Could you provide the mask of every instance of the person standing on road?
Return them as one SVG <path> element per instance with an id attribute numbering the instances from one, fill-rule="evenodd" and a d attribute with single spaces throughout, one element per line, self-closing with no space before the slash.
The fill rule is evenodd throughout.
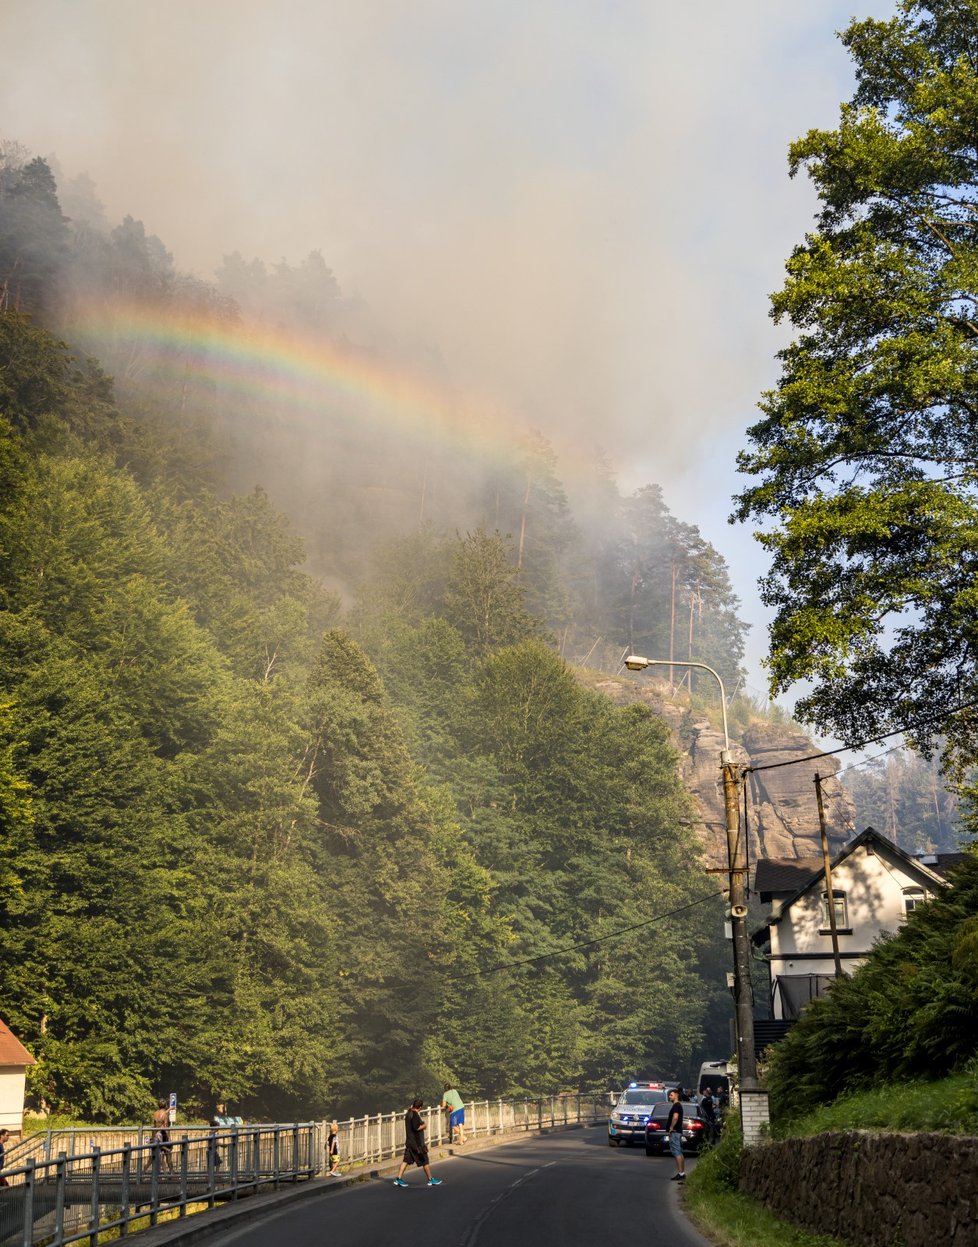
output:
<path id="1" fill-rule="evenodd" d="M 424 1133 L 426 1126 L 419 1110 L 424 1106 L 422 1098 L 417 1097 L 405 1115 L 405 1149 L 398 1173 L 393 1184 L 398 1187 L 405 1187 L 409 1185 L 404 1179 L 404 1174 L 408 1166 L 412 1164 L 422 1167 L 427 1177 L 427 1186 L 436 1186 L 441 1184 L 441 1179 L 434 1178 L 431 1171 L 427 1145 Z"/>
<path id="2" fill-rule="evenodd" d="M 465 1144 L 464 1123 L 465 1112 L 463 1102 L 459 1093 L 451 1084 L 446 1082 L 444 1086 L 443 1098 L 440 1107 L 449 1111 L 449 1123 L 452 1141 L 460 1146 Z"/>
<path id="3" fill-rule="evenodd" d="M 716 1141 L 717 1128 L 716 1113 L 716 1105 L 713 1097 L 712 1088 L 708 1085 L 704 1089 L 700 1099 L 699 1109 L 705 1123 L 706 1142 L 712 1146 Z"/>
<path id="4" fill-rule="evenodd" d="M 679 1089 L 671 1089 L 668 1094 L 671 1105 L 666 1126 L 671 1154 L 676 1160 L 677 1171 L 671 1180 L 676 1181 L 685 1181 L 685 1164 L 683 1150 L 683 1136 L 682 1131 L 684 1114 Z"/>

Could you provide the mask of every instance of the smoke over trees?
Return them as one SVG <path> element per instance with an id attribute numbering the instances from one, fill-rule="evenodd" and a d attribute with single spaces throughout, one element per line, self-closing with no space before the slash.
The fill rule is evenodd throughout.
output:
<path id="1" fill-rule="evenodd" d="M 383 425 L 369 403 L 310 380 L 300 419 L 277 390 L 230 388 L 213 343 L 263 323 L 371 360 L 384 354 L 363 310 L 344 300 L 321 256 L 273 269 L 230 256 L 214 285 L 177 273 L 163 243 L 130 217 L 114 228 L 101 224 L 93 187 L 74 188 L 83 216 L 66 219 L 49 165 L 6 144 L 0 179 L 0 418 L 0 671 L 0 903 L 7 934 L 0 956 L 6 1018 L 39 1058 L 32 1089 L 50 1106 L 94 1119 L 137 1117 L 159 1091 L 176 1087 L 191 1108 L 232 1098 L 251 1116 L 384 1108 L 449 1075 L 470 1094 L 495 1095 L 599 1084 L 640 1070 L 682 1067 L 724 1011 L 718 971 L 721 904 L 701 870 L 665 727 L 645 710 L 619 708 L 581 687 L 563 661 L 602 645 L 705 659 L 735 681 L 744 638 L 723 561 L 695 529 L 671 517 L 654 485 L 624 499 L 601 461 L 565 487 L 554 448 L 529 429 L 486 455 L 473 427 L 453 437 Z M 136 333 L 142 318 L 192 326 L 181 338 Z M 682 1018 L 655 1002 L 683 998 Z"/>

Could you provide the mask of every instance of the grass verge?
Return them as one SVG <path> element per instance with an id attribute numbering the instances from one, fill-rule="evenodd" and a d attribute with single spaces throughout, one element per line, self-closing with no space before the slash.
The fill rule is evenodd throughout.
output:
<path id="1" fill-rule="evenodd" d="M 978 1135 L 978 1064 L 973 1063 L 963 1072 L 934 1082 L 912 1081 L 891 1084 L 845 1095 L 805 1116 L 776 1125 L 772 1132 L 775 1138 L 806 1137 L 823 1132 L 853 1130 L 933 1131 Z"/>
<path id="2" fill-rule="evenodd" d="M 720 1145 L 703 1153 L 684 1186 L 684 1207 L 701 1231 L 722 1247 L 848 1247 L 842 1240 L 805 1231 L 777 1218 L 763 1205 L 737 1190 L 741 1145 L 740 1131 L 734 1122 L 729 1122 Z"/>

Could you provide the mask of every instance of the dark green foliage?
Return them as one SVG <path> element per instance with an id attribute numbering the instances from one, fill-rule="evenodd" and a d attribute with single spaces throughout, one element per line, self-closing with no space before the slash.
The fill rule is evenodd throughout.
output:
<path id="1" fill-rule="evenodd" d="M 871 739 L 892 726 L 909 726 L 919 744 L 943 735 L 967 764 L 974 755 L 978 717 L 954 711 L 978 698 L 975 654 L 976 495 L 975 491 L 978 256 L 974 228 L 978 186 L 973 155 L 973 122 L 978 95 L 978 25 L 974 4 L 951 0 L 900 0 L 893 20 L 854 20 L 842 37 L 855 62 L 857 89 L 834 131 L 814 130 L 791 147 L 791 172 L 806 169 L 822 201 L 817 227 L 789 257 L 786 287 L 773 298 L 773 316 L 792 323 L 797 336 L 782 352 L 779 386 L 766 396 L 740 467 L 755 479 L 741 496 L 739 514 L 766 524 L 760 540 L 774 558 L 763 596 L 777 612 L 772 629 L 772 684 L 777 690 L 803 679 L 812 686 L 796 707 L 802 717 L 847 740 Z"/>
<path id="2" fill-rule="evenodd" d="M 866 962 L 851 977 L 839 979 L 826 996 L 813 1002 L 787 1037 L 772 1050 L 769 1078 L 773 1111 L 780 1119 L 802 1114 L 844 1093 L 882 1082 L 915 1077 L 937 1079 L 960 1067 L 978 1052 L 978 959 L 975 954 L 978 919 L 978 858 L 970 859 L 951 875 L 953 886 L 913 911 L 898 934 L 879 942 Z"/>
<path id="3" fill-rule="evenodd" d="M 68 234 L 67 223 L 61 212 L 55 180 L 48 163 L 39 157 L 18 168 L 0 167 L 0 312 L 13 311 L 38 315 L 51 312 L 56 302 L 58 278 L 67 254 Z"/>
<path id="4" fill-rule="evenodd" d="M 54 1109 L 98 1121 L 140 1116 L 167 1090 L 201 1113 L 222 1097 L 246 1115 L 286 1117 L 388 1108 L 451 1077 L 468 1096 L 534 1093 L 617 1080 L 643 1069 L 682 1071 L 700 1048 L 719 988 L 720 906 L 701 866 L 666 729 L 654 716 L 585 691 L 549 644 L 549 628 L 618 630 L 624 608 L 653 646 L 680 636 L 720 645 L 736 668 L 741 635 L 721 562 L 695 532 L 645 503 L 640 549 L 623 538 L 629 506 L 603 481 L 607 537 L 586 540 L 573 522 L 549 445 L 530 437 L 490 481 L 468 451 L 404 437 L 385 447 L 386 467 L 377 466 L 371 421 L 320 442 L 249 395 L 228 398 L 194 334 L 157 354 L 131 330 L 130 319 L 176 317 L 220 335 L 239 315 L 225 293 L 176 272 L 165 246 L 132 217 L 107 230 L 90 188 L 79 188 L 67 230 L 46 170 L 24 164 L 1 169 L 2 254 L 28 279 L 17 250 L 33 229 L 52 231 L 51 268 L 34 267 L 29 309 L 47 322 L 64 273 L 73 277 L 75 309 L 122 309 L 97 340 L 113 376 L 18 312 L 9 291 L 0 326 L 0 913 L 4 1016 L 38 1057 L 32 1092 Z M 331 333 L 350 313 L 320 255 L 294 269 L 227 262 L 221 279 L 277 332 Z M 320 571 L 342 587 L 362 579 L 358 602 L 343 621 L 340 600 L 301 567 L 306 547 L 272 500 L 286 496 Z M 8 211 L 15 184 L 37 218 Z"/>

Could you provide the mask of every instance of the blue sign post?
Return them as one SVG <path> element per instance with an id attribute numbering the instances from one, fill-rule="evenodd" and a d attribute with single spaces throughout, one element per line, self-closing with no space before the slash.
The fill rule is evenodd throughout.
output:
<path id="1" fill-rule="evenodd" d="M 169 1108 L 168 1112 L 170 1125 L 172 1126 L 175 1122 L 177 1107 L 177 1095 L 174 1091 L 169 1094 Z"/>

